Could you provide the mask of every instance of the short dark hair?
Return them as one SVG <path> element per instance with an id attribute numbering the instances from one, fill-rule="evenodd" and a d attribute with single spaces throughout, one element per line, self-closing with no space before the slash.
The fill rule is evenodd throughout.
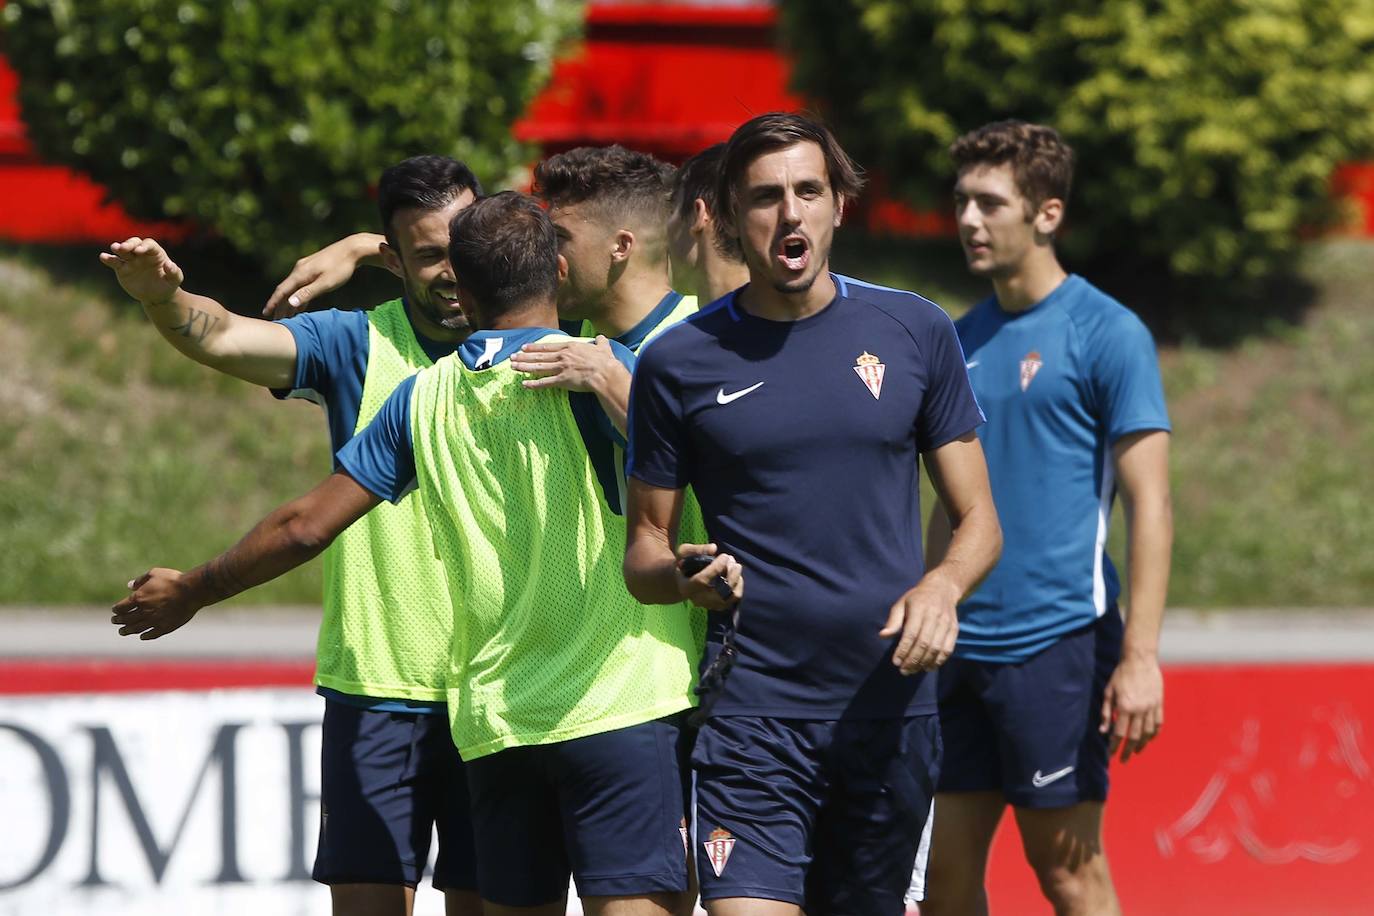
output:
<path id="1" fill-rule="evenodd" d="M 399 210 L 411 208 L 427 211 L 442 210 L 465 190 L 471 191 L 476 198 L 482 195 L 480 182 L 466 164 L 445 156 L 423 155 L 408 158 L 387 168 L 379 179 L 377 191 L 379 209 L 384 233 L 389 244 L 395 247 L 392 219 Z"/>
<path id="2" fill-rule="evenodd" d="M 450 223 L 449 260 L 461 286 L 472 295 L 480 323 L 544 297 L 552 300 L 558 292 L 558 254 L 555 230 L 546 212 L 534 198 L 520 192 L 506 191 L 479 200 L 457 213 Z"/>
<path id="3" fill-rule="evenodd" d="M 959 137 L 948 149 L 959 173 L 970 167 L 983 165 L 994 166 L 1010 163 L 1017 188 L 1033 210 L 1047 199 L 1055 198 L 1067 203 L 1072 184 L 1075 155 L 1072 149 L 1054 128 L 1013 119 L 989 123 Z"/>
<path id="4" fill-rule="evenodd" d="M 649 154 L 629 149 L 619 145 L 600 147 L 579 147 L 550 157 L 537 164 L 534 171 L 534 193 L 554 207 L 591 201 L 608 217 L 618 220 L 633 219 L 644 225 L 662 227 L 668 216 L 668 195 L 674 167 Z"/>
<path id="5" fill-rule="evenodd" d="M 720 170 L 718 189 L 718 212 L 716 216 L 733 236 L 738 206 L 738 184 L 750 164 L 761 155 L 806 141 L 819 145 L 823 154 L 832 191 L 836 196 L 851 200 L 861 191 L 865 181 L 862 169 L 847 155 L 833 135 L 820 121 L 795 113 L 774 112 L 754 117 L 737 128 L 727 142 Z"/>
<path id="6" fill-rule="evenodd" d="M 726 146 L 723 142 L 709 147 L 684 161 L 675 174 L 669 198 L 670 212 L 675 211 L 682 220 L 689 224 L 695 219 L 695 200 L 701 199 L 714 219 L 718 209 L 719 177 Z M 720 254 L 735 261 L 744 261 L 739 241 L 732 233 L 723 232 L 713 223 L 712 242 Z"/>

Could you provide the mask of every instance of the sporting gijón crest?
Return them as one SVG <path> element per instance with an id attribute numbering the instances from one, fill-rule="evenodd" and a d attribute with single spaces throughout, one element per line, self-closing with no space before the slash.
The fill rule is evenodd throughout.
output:
<path id="1" fill-rule="evenodd" d="M 732 834 L 720 827 L 711 832 L 707 841 L 702 844 L 708 861 L 711 865 L 716 876 L 721 876 L 734 847 L 736 841 Z"/>
<path id="2" fill-rule="evenodd" d="M 1040 353 L 1033 349 L 1020 361 L 1020 387 L 1022 391 L 1026 391 L 1043 364 Z"/>
<path id="3" fill-rule="evenodd" d="M 877 357 L 865 351 L 856 359 L 856 364 L 853 368 L 875 399 L 879 399 L 885 373 L 885 366 Z"/>

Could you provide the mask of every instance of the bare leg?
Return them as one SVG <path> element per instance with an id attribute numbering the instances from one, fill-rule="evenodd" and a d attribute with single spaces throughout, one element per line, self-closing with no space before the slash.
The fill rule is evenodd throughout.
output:
<path id="1" fill-rule="evenodd" d="M 686 857 L 686 862 L 688 881 L 688 886 L 685 891 L 677 895 L 672 909 L 675 916 L 692 916 L 696 911 L 696 905 L 699 892 L 699 885 L 694 856 L 689 852 Z"/>
<path id="2" fill-rule="evenodd" d="M 585 916 L 673 916 L 679 903 L 679 894 L 666 893 L 630 896 L 611 896 L 587 897 L 582 900 Z"/>
<path id="3" fill-rule="evenodd" d="M 988 916 L 988 903 L 984 882 L 990 847 L 1007 802 L 999 791 L 940 793 L 936 794 L 930 856 L 926 879 L 926 898 L 919 906 L 923 916 Z"/>
<path id="4" fill-rule="evenodd" d="M 1120 909 L 1107 862 L 1102 835 L 1104 805 L 1100 802 L 1082 802 L 1068 807 L 1049 809 L 1015 808 L 1015 814 L 1022 836 L 1026 857 L 1035 871 L 1043 893 L 1053 906 L 1057 916 L 1119 916 Z"/>
<path id="5" fill-rule="evenodd" d="M 476 891 L 448 890 L 444 892 L 445 898 L 445 916 L 484 916 L 483 904 L 479 895 Z"/>
<path id="6" fill-rule="evenodd" d="M 566 899 L 553 903 L 531 907 L 514 907 L 498 905 L 488 901 L 482 902 L 484 916 L 565 916 L 566 910 Z"/>
<path id="7" fill-rule="evenodd" d="M 337 884 L 330 887 L 333 916 L 410 916 L 413 910 L 414 888 L 402 885 L 366 884 Z"/>
<path id="8" fill-rule="evenodd" d="M 706 908 L 710 916 L 802 916 L 803 911 L 798 905 L 781 901 L 752 898 L 723 898 L 706 902 Z"/>

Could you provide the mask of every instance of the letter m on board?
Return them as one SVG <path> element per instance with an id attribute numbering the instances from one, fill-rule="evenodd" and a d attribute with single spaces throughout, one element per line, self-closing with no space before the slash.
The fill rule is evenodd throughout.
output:
<path id="1" fill-rule="evenodd" d="M 208 755 L 201 767 L 169 840 L 163 845 L 155 836 L 120 752 L 109 729 L 103 726 L 87 726 L 93 742 L 92 779 L 92 822 L 90 867 L 80 886 L 97 886 L 109 884 L 99 873 L 99 843 L 102 802 L 102 774 L 108 774 L 129 816 L 156 883 L 160 883 L 170 860 L 185 830 L 192 808 L 212 768 L 218 769 L 220 789 L 220 868 L 214 883 L 243 882 L 237 862 L 235 750 L 235 738 L 244 723 L 225 723 L 217 730 Z"/>

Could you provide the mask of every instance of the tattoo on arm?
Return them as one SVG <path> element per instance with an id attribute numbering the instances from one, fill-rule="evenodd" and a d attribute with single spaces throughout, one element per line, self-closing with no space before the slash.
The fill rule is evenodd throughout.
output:
<path id="1" fill-rule="evenodd" d="M 170 326 L 169 330 L 189 339 L 193 339 L 198 343 L 203 343 L 208 335 L 219 322 L 221 318 L 195 308 L 187 308 L 185 321 L 181 324 Z"/>
<path id="2" fill-rule="evenodd" d="M 206 564 L 204 572 L 204 580 L 210 591 L 220 600 L 240 593 L 248 587 L 230 570 L 227 556 L 222 555 Z"/>

